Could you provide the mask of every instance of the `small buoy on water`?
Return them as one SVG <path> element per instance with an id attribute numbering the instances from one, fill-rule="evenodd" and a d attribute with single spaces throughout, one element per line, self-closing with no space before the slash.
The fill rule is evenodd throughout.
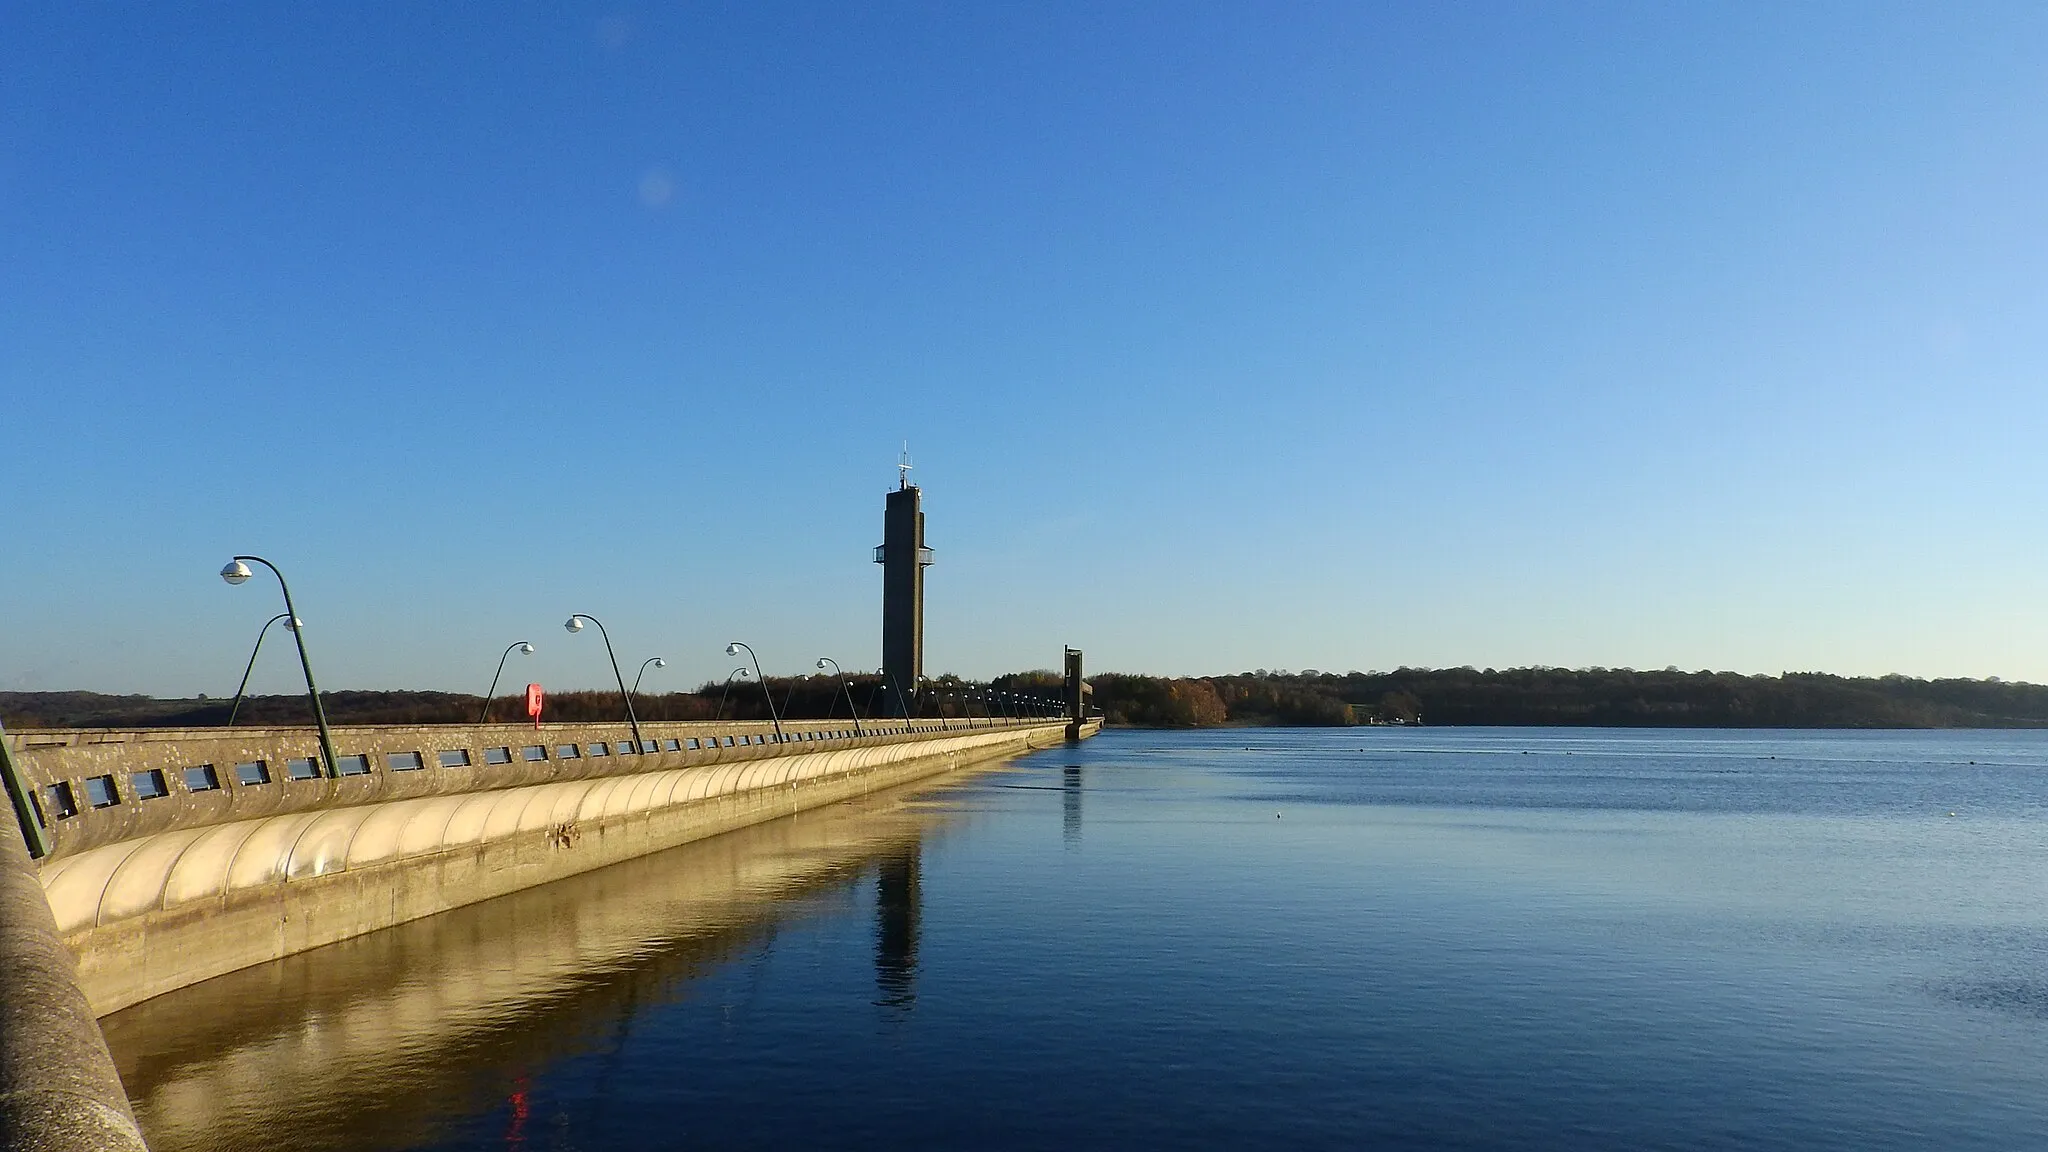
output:
<path id="1" fill-rule="evenodd" d="M 1957 812 L 1951 811 L 1946 814 L 1948 817 L 1953 818 L 1957 816 Z"/>
<path id="2" fill-rule="evenodd" d="M 1281 813 L 1276 811 L 1275 815 L 1276 819 L 1281 819 Z"/>

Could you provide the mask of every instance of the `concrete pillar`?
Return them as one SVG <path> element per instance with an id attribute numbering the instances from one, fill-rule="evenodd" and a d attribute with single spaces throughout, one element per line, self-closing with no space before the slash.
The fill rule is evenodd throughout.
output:
<path id="1" fill-rule="evenodd" d="M 1081 728 L 1086 719 L 1091 689 L 1083 677 L 1083 651 L 1064 647 L 1065 678 L 1064 693 L 1068 720 L 1067 735 L 1068 740 L 1077 740 L 1081 738 Z"/>

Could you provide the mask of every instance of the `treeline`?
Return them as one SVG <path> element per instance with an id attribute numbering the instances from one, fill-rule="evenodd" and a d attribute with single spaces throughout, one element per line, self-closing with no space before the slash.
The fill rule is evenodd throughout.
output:
<path id="1" fill-rule="evenodd" d="M 1498 670 L 1402 668 L 1388 673 L 1252 672 L 1197 679 L 1106 673 L 1091 676 L 1094 705 L 1111 725 L 1170 728 L 1236 725 L 1331 726 L 1384 723 L 1531 726 L 1857 728 L 2048 727 L 2048 686 L 1971 679 L 1853 678 L 1814 672 L 1752 677 L 1730 673 L 1540 668 Z M 1058 674 L 1038 669 L 978 683 L 947 676 L 926 682 L 922 693 L 890 702 L 894 690 L 875 676 L 770 678 L 767 695 L 755 681 L 709 682 L 694 691 L 637 695 L 633 707 L 642 720 L 769 719 L 768 693 L 784 717 L 809 719 L 849 716 L 849 699 L 862 718 L 909 712 L 920 717 L 1005 715 L 1032 710 L 1027 701 L 1056 701 L 1062 688 Z M 0 693 L 0 720 L 10 728 L 211 727 L 226 724 L 232 701 L 219 699 L 168 700 L 78 692 Z M 478 696 L 424 691 L 344 691 L 322 694 L 331 724 L 475 723 L 484 701 Z M 567 691 L 547 696 L 544 720 L 607 723 L 624 717 L 617 691 Z M 308 725 L 312 716 L 303 695 L 255 696 L 242 701 L 237 725 Z M 523 698 L 508 695 L 492 702 L 493 721 L 524 722 Z"/>
<path id="2" fill-rule="evenodd" d="M 1050 699 L 1059 695 L 1056 676 L 1048 689 L 1040 682 L 1052 673 L 1026 673 L 997 679 L 993 684 L 970 683 L 951 676 L 925 681 L 923 693 L 899 695 L 878 676 L 768 678 L 766 691 L 754 680 L 712 681 L 691 692 L 635 694 L 634 715 L 645 721 L 769 720 L 771 694 L 776 715 L 799 719 L 893 716 L 952 717 L 1007 715 L 1022 710 L 1014 700 L 988 700 L 988 689 Z M 308 725 L 314 721 L 304 694 L 250 696 L 236 710 L 233 699 L 205 698 L 170 699 L 85 692 L 0 692 L 0 722 L 12 729 L 51 728 L 219 727 L 227 724 L 232 712 L 237 727 Z M 426 691 L 323 691 L 322 703 L 331 725 L 476 724 L 485 704 L 482 696 Z M 543 721 L 568 723 L 602 723 L 624 719 L 625 706 L 618 691 L 555 691 L 544 698 Z M 494 698 L 488 715 L 496 723 L 525 722 L 524 693 Z"/>
<path id="3" fill-rule="evenodd" d="M 1972 679 L 1855 678 L 1816 673 L 1752 676 L 1708 671 L 1530 668 L 1486 671 L 1468 668 L 1359 673 L 1259 672 L 1196 679 L 1100 673 L 1092 678 L 1095 703 L 1110 724 L 1152 727 L 1208 727 L 1226 724 L 1334 726 L 1375 723 L 1530 726 L 1871 728 L 2048 727 L 2048 686 Z"/>

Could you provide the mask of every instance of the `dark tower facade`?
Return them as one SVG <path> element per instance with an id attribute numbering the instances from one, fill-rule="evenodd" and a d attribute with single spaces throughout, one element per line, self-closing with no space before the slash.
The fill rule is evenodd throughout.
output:
<path id="1" fill-rule="evenodd" d="M 883 606 L 882 669 L 888 683 L 889 707 L 900 714 L 908 708 L 908 699 L 917 693 L 923 666 L 924 569 L 932 562 L 932 553 L 926 546 L 920 488 L 907 483 L 907 464 L 896 489 L 886 495 L 884 543 L 875 549 L 875 561 L 883 566 L 884 602 Z"/>

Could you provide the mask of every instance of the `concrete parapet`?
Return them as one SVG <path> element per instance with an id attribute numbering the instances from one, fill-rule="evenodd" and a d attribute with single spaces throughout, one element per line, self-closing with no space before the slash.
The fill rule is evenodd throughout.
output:
<path id="1" fill-rule="evenodd" d="M 191 824 L 59 853 L 40 864 L 40 880 L 56 929 L 79 956 L 79 981 L 95 1013 L 103 1014 L 207 978 L 728 830 L 952 768 L 966 762 L 1059 743 L 1065 728 L 1054 721 L 847 739 L 790 740 L 768 755 L 733 759 L 645 754 L 630 772 L 507 784 L 491 789 L 407 796 L 236 819 L 196 813 Z M 406 769 L 400 779 L 433 771 Z M 448 732 L 426 730 L 445 744 Z M 392 739 L 414 740 L 410 729 Z"/>
<path id="2" fill-rule="evenodd" d="M 1038 726 L 1030 721 L 902 720 L 856 726 L 850 721 L 785 721 L 780 743 L 768 722 L 641 724 L 642 747 L 636 748 L 624 724 L 340 727 L 332 730 L 342 776 L 321 776 L 317 733 L 312 728 L 244 729 L 45 730 L 5 733 L 37 817 L 52 843 L 51 859 L 171 830 L 188 830 L 263 816 L 313 812 L 413 798 L 484 792 L 522 785 L 638 775 L 660 770 L 756 762 L 816 751 L 872 748 L 974 732 L 1022 730 Z"/>
<path id="3" fill-rule="evenodd" d="M 101 1150 L 142 1150 L 145 1146 L 89 1002 L 76 982 L 73 956 L 59 935 L 22 839 L 13 827 L 0 828 L 0 1150 L 10 1152 L 97 1152 Z"/>
<path id="4" fill-rule="evenodd" d="M 896 721 L 855 731 L 851 722 L 784 722 L 780 741 L 766 724 L 645 724 L 637 746 L 615 725 L 379 727 L 334 729 L 342 776 L 317 775 L 318 738 L 310 729 L 29 731 L 3 734 L 51 851 L 35 862 L 10 827 L 0 843 L 0 1151 L 144 1148 L 95 1018 L 205 979 L 731 830 L 1068 738 L 1062 721 Z"/>

